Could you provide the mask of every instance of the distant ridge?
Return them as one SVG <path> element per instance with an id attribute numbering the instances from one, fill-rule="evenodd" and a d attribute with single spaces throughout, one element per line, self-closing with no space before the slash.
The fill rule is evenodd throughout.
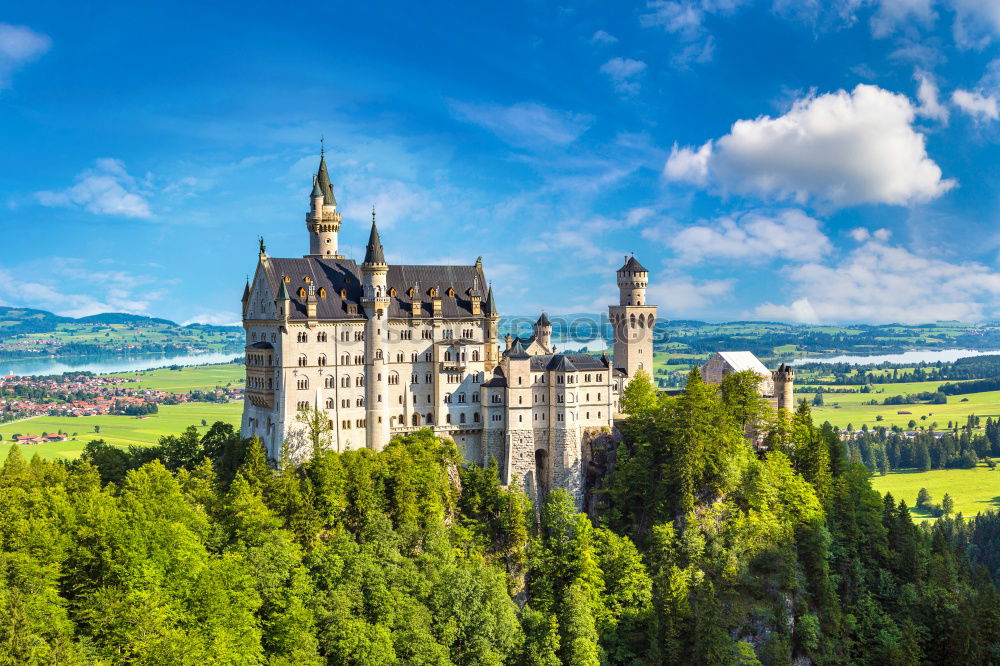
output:
<path id="1" fill-rule="evenodd" d="M 170 320 L 160 318 L 124 313 L 102 313 L 69 320 L 81 323 L 122 324 L 145 324 L 154 323 L 167 325 L 176 327 L 178 324 Z"/>
<path id="2" fill-rule="evenodd" d="M 54 332 L 59 324 L 74 324 L 84 326 L 109 325 L 160 326 L 175 328 L 186 328 L 219 331 L 229 331 L 239 329 L 240 327 L 194 324 L 182 326 L 168 319 L 128 313 L 103 313 L 76 318 L 57 315 L 48 311 L 31 308 L 0 306 L 0 339 L 22 334 Z"/>

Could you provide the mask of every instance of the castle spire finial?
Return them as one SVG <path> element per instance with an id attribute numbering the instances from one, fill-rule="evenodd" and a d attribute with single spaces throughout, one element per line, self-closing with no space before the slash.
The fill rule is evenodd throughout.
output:
<path id="1" fill-rule="evenodd" d="M 372 225 L 369 240 L 367 245 L 365 258 L 363 264 L 367 265 L 380 264 L 385 265 L 384 251 L 381 243 L 376 224 L 374 207 L 373 206 Z"/>
<path id="2" fill-rule="evenodd" d="M 325 146 L 324 137 L 321 133 L 321 157 L 323 157 L 325 153 Z"/>

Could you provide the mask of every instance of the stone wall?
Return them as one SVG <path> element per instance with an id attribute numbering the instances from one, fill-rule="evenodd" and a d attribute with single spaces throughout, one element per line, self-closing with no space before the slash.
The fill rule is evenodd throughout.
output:
<path id="1" fill-rule="evenodd" d="M 579 430 L 575 428 L 556 428 L 554 432 L 552 450 L 550 455 L 552 472 L 552 487 L 566 489 L 574 499 L 578 509 L 583 507 L 584 490 L 582 453 Z"/>
<path id="2" fill-rule="evenodd" d="M 506 431 L 507 462 L 506 479 L 507 483 L 514 483 L 516 477 L 533 501 L 537 501 L 537 483 L 535 471 L 535 448 L 533 431 L 526 429 L 512 429 Z"/>

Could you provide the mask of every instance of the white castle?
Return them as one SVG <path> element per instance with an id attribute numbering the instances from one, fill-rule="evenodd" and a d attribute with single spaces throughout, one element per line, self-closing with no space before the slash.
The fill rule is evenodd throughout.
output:
<path id="1" fill-rule="evenodd" d="M 468 266 L 388 265 L 373 215 L 365 257 L 360 265 L 337 252 L 341 218 L 322 153 L 306 216 L 311 252 L 302 258 L 274 258 L 267 255 L 263 240 L 253 281 L 248 282 L 241 302 L 246 336 L 246 394 L 241 428 L 243 437 L 259 436 L 272 459 L 279 459 L 284 443 L 301 439 L 304 426 L 296 418 L 300 409 L 319 409 L 327 415 L 332 432 L 332 446 L 338 451 L 361 448 L 380 450 L 395 436 L 426 428 L 454 440 L 468 461 L 484 464 L 494 457 L 505 485 L 518 480 L 534 498 L 553 486 L 566 488 L 581 502 L 591 441 L 613 428 L 622 389 L 641 367 L 652 373 L 655 306 L 646 303 L 647 270 L 632 256 L 617 272 L 620 301 L 608 309 L 614 333 L 613 359 L 580 353 L 557 353 L 551 342 L 552 326 L 543 312 L 529 338 L 498 338 L 499 313 L 480 259 Z"/>

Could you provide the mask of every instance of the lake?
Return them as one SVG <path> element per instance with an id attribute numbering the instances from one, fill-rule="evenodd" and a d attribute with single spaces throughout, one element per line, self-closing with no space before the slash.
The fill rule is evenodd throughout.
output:
<path id="1" fill-rule="evenodd" d="M 914 364 L 922 362 L 934 363 L 939 361 L 946 362 L 952 362 L 961 358 L 984 355 L 993 355 L 1000 354 L 998 351 L 982 351 L 963 349 L 952 349 L 948 350 L 916 350 L 899 353 L 875 355 L 840 355 L 822 358 L 810 358 L 798 359 L 791 361 L 790 365 L 800 365 L 808 363 L 846 363 L 856 365 L 878 364 L 886 362 L 901 364 Z"/>
<path id="2" fill-rule="evenodd" d="M 12 374 L 22 376 L 60 374 L 71 371 L 88 371 L 100 374 L 150 369 L 175 365 L 196 365 L 226 363 L 241 355 L 238 350 L 230 352 L 212 352 L 176 355 L 169 355 L 158 353 L 123 356 L 82 356 L 58 358 L 40 358 L 5 361 L 0 359 L 0 377 Z"/>

